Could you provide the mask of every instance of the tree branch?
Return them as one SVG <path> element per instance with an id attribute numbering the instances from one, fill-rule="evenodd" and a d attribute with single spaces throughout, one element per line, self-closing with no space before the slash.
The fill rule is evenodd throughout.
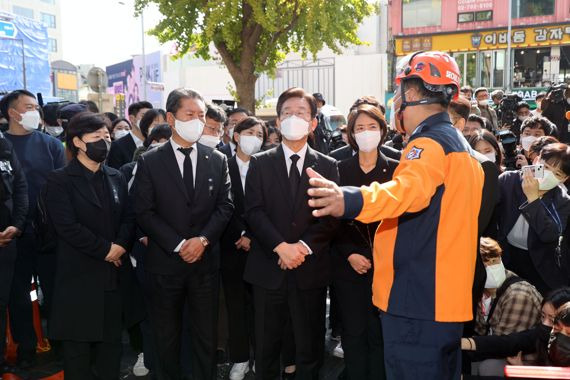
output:
<path id="1" fill-rule="evenodd" d="M 214 42 L 214 44 L 228 70 L 234 79 L 235 80 L 240 74 L 240 68 L 235 61 L 231 54 L 228 50 L 226 45 L 224 41 L 220 42 Z"/>
<path id="2" fill-rule="evenodd" d="M 293 12 L 292 19 L 288 26 L 281 30 L 274 33 L 273 34 L 268 44 L 265 48 L 265 52 L 262 56 L 260 60 L 260 65 L 265 66 L 270 55 L 273 50 L 273 46 L 281 36 L 289 33 L 296 25 L 298 21 L 299 17 L 298 10 L 299 2 L 300 1 L 296 0 Z"/>

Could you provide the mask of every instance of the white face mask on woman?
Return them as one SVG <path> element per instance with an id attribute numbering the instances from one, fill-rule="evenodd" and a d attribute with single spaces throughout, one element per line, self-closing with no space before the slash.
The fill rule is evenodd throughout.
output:
<path id="1" fill-rule="evenodd" d="M 123 137 L 129 134 L 129 132 L 130 131 L 122 129 L 124 130 L 118 130 L 114 132 L 114 136 L 115 140 L 118 140 Z"/>
<path id="2" fill-rule="evenodd" d="M 364 152 L 371 152 L 378 148 L 382 136 L 380 131 L 365 130 L 354 135 L 357 144 L 360 150 Z"/>
<path id="3" fill-rule="evenodd" d="M 499 289 L 504 282 L 506 278 L 506 272 L 504 266 L 502 262 L 497 264 L 486 266 L 487 279 L 484 288 L 487 289 Z"/>
<path id="4" fill-rule="evenodd" d="M 249 156 L 259 152 L 263 143 L 261 139 L 255 136 L 240 135 L 239 144 L 241 151 L 245 154 Z"/>
<path id="5" fill-rule="evenodd" d="M 495 152 L 492 152 L 484 154 L 485 158 L 486 156 L 488 160 L 494 163 L 496 163 L 496 154 Z"/>
<path id="6" fill-rule="evenodd" d="M 557 178 L 551 170 L 545 169 L 544 170 L 544 177 L 539 179 L 538 178 L 539 184 L 539 190 L 547 191 L 552 189 L 556 187 L 560 184 L 561 181 Z"/>

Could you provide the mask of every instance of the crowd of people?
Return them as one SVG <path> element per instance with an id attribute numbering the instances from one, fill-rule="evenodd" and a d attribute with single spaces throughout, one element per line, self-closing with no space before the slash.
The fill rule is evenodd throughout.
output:
<path id="1" fill-rule="evenodd" d="M 0 117 L 4 119 L 0 148 L 0 340 L 5 343 L 7 329 L 17 344 L 17 363 L 4 362 L 5 344 L 0 345 L 0 373 L 23 370 L 35 366 L 37 341 L 29 282 L 38 288 L 48 336 L 68 380 L 119 379 L 125 331 L 137 356 L 133 374 L 161 379 L 213 380 L 220 362 L 232 363 L 229 380 L 242 380 L 251 371 L 257 380 L 318 379 L 325 356 L 326 335 L 340 342 L 333 352 L 344 359 L 343 379 L 458 379 L 462 376 L 503 376 L 505 365 L 570 366 L 570 295 L 569 230 L 570 128 L 565 114 L 570 108 L 570 88 L 538 95 L 535 110 L 527 103 L 501 91 L 463 87 L 456 62 L 444 53 L 425 52 L 409 56 L 400 64 L 390 118 L 379 100 L 369 95 L 356 99 L 340 129 L 344 146 L 334 150 L 321 109 L 326 99 L 299 88 L 288 89 L 278 97 L 275 120 L 263 121 L 247 109 L 209 104 L 196 90 L 180 89 L 170 92 L 164 111 L 143 100 L 129 105 L 127 117 L 100 112 L 93 102 L 39 105 L 35 96 L 26 90 L 13 91 L 0 99 Z"/>

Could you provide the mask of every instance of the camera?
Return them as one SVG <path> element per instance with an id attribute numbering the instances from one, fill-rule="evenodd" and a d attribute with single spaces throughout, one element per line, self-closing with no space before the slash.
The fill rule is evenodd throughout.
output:
<path id="1" fill-rule="evenodd" d="M 523 100 L 518 94 L 512 93 L 514 94 L 509 94 L 504 96 L 501 101 L 499 107 L 501 114 L 501 125 L 505 126 L 507 125 L 511 125 L 513 121 L 516 117 L 516 107 L 519 102 Z"/>
<path id="2" fill-rule="evenodd" d="M 333 151 L 342 147 L 346 145 L 342 138 L 342 133 L 340 129 L 336 129 L 330 134 L 330 138 L 329 143 L 330 151 Z"/>
<path id="3" fill-rule="evenodd" d="M 516 161 L 517 157 L 521 152 L 517 150 L 517 138 L 515 134 L 509 130 L 501 130 L 496 133 L 497 140 L 501 143 L 504 153 L 504 164 L 507 170 L 517 170 L 516 165 Z"/>
<path id="4" fill-rule="evenodd" d="M 565 101 L 565 93 L 569 86 L 565 83 L 561 83 L 559 84 L 551 87 L 548 92 L 549 97 L 552 103 L 564 103 Z"/>

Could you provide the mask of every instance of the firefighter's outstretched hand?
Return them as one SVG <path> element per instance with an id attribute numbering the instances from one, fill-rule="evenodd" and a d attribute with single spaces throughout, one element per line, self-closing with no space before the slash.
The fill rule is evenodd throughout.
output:
<path id="1" fill-rule="evenodd" d="M 312 187 L 308 190 L 308 194 L 311 198 L 308 202 L 310 207 L 315 208 L 312 213 L 316 217 L 332 216 L 336 217 L 340 217 L 344 215 L 345 208 L 344 201 L 344 196 L 341 188 L 334 182 L 326 179 L 311 168 L 307 168 L 307 174 L 309 178 L 309 182 Z"/>

